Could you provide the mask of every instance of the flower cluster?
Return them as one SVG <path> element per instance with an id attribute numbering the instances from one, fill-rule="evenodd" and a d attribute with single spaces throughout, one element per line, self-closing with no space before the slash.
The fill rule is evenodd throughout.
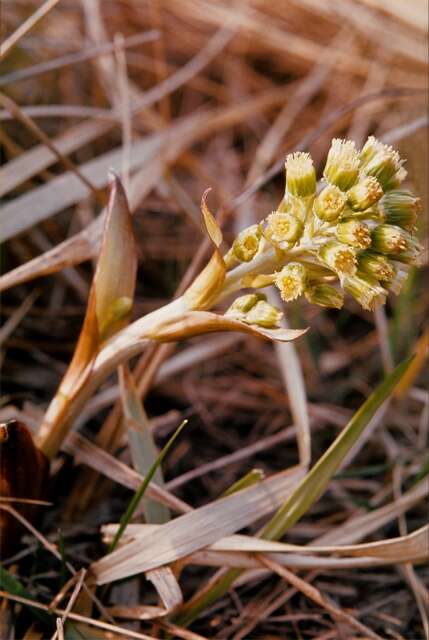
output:
<path id="1" fill-rule="evenodd" d="M 407 173 L 398 152 L 370 136 L 360 152 L 353 141 L 334 139 L 331 144 L 319 190 L 313 160 L 308 153 L 296 152 L 286 158 L 286 192 L 279 206 L 260 223 L 247 228 L 238 235 L 224 260 L 228 269 L 225 282 L 258 289 L 274 283 L 284 301 L 292 301 L 303 295 L 309 302 L 328 307 L 341 308 L 346 291 L 366 310 L 373 310 L 379 305 L 384 304 L 389 291 L 398 292 L 410 266 L 418 263 L 421 249 L 414 236 L 416 222 L 420 209 L 420 201 L 412 193 L 399 188 Z M 247 322 L 261 322 L 262 326 L 274 326 L 280 318 L 279 312 L 259 296 L 251 294 L 235 301 L 228 312 Z"/>

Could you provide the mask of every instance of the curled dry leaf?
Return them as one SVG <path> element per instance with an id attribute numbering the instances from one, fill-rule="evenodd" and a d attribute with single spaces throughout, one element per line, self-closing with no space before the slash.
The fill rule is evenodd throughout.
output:
<path id="1" fill-rule="evenodd" d="M 201 210 L 206 230 L 208 235 L 215 246 L 215 250 L 209 262 L 185 293 L 184 299 L 190 309 L 208 309 L 217 297 L 224 284 L 226 273 L 226 267 L 224 259 L 219 250 L 222 240 L 222 232 L 212 213 L 210 211 L 206 202 L 207 196 L 211 189 L 209 188 L 203 194 L 201 202 Z"/>
<path id="2" fill-rule="evenodd" d="M 214 245 L 219 248 L 221 244 L 223 239 L 221 230 L 216 220 L 211 212 L 208 207 L 207 202 L 207 197 L 212 188 L 209 188 L 204 191 L 201 202 L 201 209 L 205 226 L 208 234 Z"/>
<path id="3" fill-rule="evenodd" d="M 96 313 L 98 326 L 101 340 L 106 339 L 128 324 L 135 288 L 137 265 L 137 251 L 135 242 L 131 216 L 125 192 L 119 179 L 116 175 L 112 174 L 112 186 L 105 229 L 100 254 L 94 279 L 93 288 L 96 301 Z M 131 304 L 127 304 L 128 299 Z"/>
<path id="4" fill-rule="evenodd" d="M 14 420 L 7 423 L 0 424 L 0 496 L 10 498 L 37 500 L 43 496 L 46 485 L 48 470 L 48 462 L 44 454 L 35 447 L 31 432 L 23 423 Z M 17 520 L 6 510 L 0 509 L 0 554 L 2 558 L 11 553 L 19 538 L 21 526 Z M 14 506 L 25 518 L 31 521 L 37 512 L 37 506 L 23 502 L 17 502 Z"/>
<path id="5" fill-rule="evenodd" d="M 226 316 L 204 311 L 191 311 L 183 313 L 180 317 L 171 320 L 167 320 L 159 324 L 153 329 L 149 330 L 145 337 L 166 342 L 179 340 L 202 334 L 223 331 L 237 331 L 247 333 L 257 337 L 284 342 L 295 340 L 307 332 L 308 328 L 295 330 L 282 328 L 274 329 L 265 329 L 254 325 L 250 325 L 235 319 Z"/>
<path id="6" fill-rule="evenodd" d="M 113 176 L 109 203 L 100 252 L 91 288 L 84 322 L 71 363 L 48 410 L 38 435 L 39 446 L 50 459 L 55 454 L 62 441 L 68 425 L 67 419 L 71 397 L 77 395 L 89 378 L 96 356 L 102 343 L 125 326 L 129 320 L 134 294 L 137 265 L 137 254 L 131 220 L 131 215 L 124 190 L 118 178 Z"/>

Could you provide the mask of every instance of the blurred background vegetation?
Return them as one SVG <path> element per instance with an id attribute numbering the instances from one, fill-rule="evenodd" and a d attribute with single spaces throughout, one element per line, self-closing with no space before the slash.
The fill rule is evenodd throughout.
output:
<path id="1" fill-rule="evenodd" d="M 361 144 L 370 133 L 398 147 L 409 173 L 407 184 L 424 202 L 417 232 L 426 249 L 423 267 L 413 270 L 400 296 L 391 296 L 385 309 L 376 314 L 364 311 L 349 297 L 342 311 L 324 310 L 300 300 L 286 309 L 290 327 L 311 329 L 296 345 L 305 381 L 313 460 L 317 459 L 391 366 L 415 350 L 423 356 L 406 396 L 387 413 L 310 513 L 291 529 L 287 541 L 305 545 L 355 515 L 369 512 L 396 498 L 427 470 L 428 405 L 423 362 L 427 346 L 427 216 L 428 195 L 427 94 L 427 2 L 419 0 L 345 0 L 235 0 L 60 0 L 5 53 L 0 71 L 0 141 L 2 146 L 0 234 L 8 241 L 2 246 L 1 307 L 2 387 L 1 420 L 17 416 L 36 427 L 72 355 L 82 322 L 98 244 L 94 223 L 106 199 L 109 167 L 126 176 L 139 250 L 135 318 L 171 300 L 192 262 L 195 272 L 208 258 L 198 210 L 202 192 L 212 186 L 210 199 L 228 242 L 244 227 L 263 218 L 276 206 L 284 190 L 283 160 L 288 151 L 310 150 L 320 174 L 332 137 L 347 137 Z M 157 444 L 161 445 L 182 419 L 191 420 L 163 467 L 166 486 L 194 507 L 213 501 L 253 467 L 269 474 L 298 463 L 293 403 L 285 386 L 284 368 L 290 366 L 282 351 L 250 337 L 230 333 L 148 350 L 139 365 L 138 384 Z M 50 498 L 55 505 L 40 522 L 44 535 L 61 546 L 74 566 L 86 565 L 102 553 L 98 526 L 119 519 L 129 499 L 129 490 L 78 463 L 79 451 L 55 458 Z M 341 627 L 299 593 L 281 603 L 282 579 L 273 577 L 246 585 L 220 601 L 191 627 L 208 638 L 343 638 Z M 406 580 L 395 566 L 374 570 L 320 571 L 313 583 L 342 608 L 354 612 L 382 637 L 415 639 L 425 637 L 412 579 Z M 48 603 L 64 581 L 53 557 L 28 535 L 25 549 L 5 563 L 35 597 Z M 84 410 L 79 423 L 85 435 L 128 465 L 130 453 L 124 434 L 108 421 L 117 383 L 112 377 Z M 28 0 L 2 0 L 0 11 L 3 42 L 29 19 L 43 3 Z M 428 515 L 422 500 L 404 516 L 391 519 L 373 539 L 394 536 L 422 525 Z M 133 605 L 151 596 L 141 581 L 134 580 L 113 587 L 112 602 Z M 186 598 L 213 573 L 208 567 L 187 567 L 181 584 Z M 428 578 L 428 567 L 420 567 L 414 576 L 420 585 Z M 16 637 L 29 625 L 17 616 Z M 10 638 L 11 616 L 2 619 Z M 46 136 L 60 155 L 46 145 Z"/>

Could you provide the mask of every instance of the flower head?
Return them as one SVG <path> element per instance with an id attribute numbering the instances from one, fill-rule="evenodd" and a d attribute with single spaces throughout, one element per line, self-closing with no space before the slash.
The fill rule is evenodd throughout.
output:
<path id="1" fill-rule="evenodd" d="M 278 308 L 263 300 L 259 300 L 248 312 L 244 321 L 249 324 L 254 324 L 266 328 L 273 328 L 278 326 L 283 316 L 283 314 Z"/>
<path id="2" fill-rule="evenodd" d="M 254 293 L 250 294 L 246 294 L 235 299 L 225 314 L 239 319 L 251 309 L 258 301 L 262 300 L 266 300 L 266 296 L 260 293 Z"/>
<path id="3" fill-rule="evenodd" d="M 307 283 L 308 275 L 306 268 L 301 264 L 297 262 L 289 263 L 282 268 L 279 272 L 275 274 L 275 286 L 279 289 L 281 297 L 285 301 L 292 301 L 299 297 L 304 291 Z"/>
<path id="4" fill-rule="evenodd" d="M 349 205 L 353 211 L 364 211 L 376 203 L 383 195 L 383 190 L 377 179 L 373 176 L 366 176 L 347 191 L 347 198 Z"/>
<path id="5" fill-rule="evenodd" d="M 365 249 L 369 247 L 371 243 L 371 236 L 369 227 L 365 224 L 357 220 L 350 219 L 344 222 L 340 222 L 336 227 L 335 230 L 337 238 L 342 242 L 350 245 L 359 249 Z"/>
<path id="6" fill-rule="evenodd" d="M 359 157 L 354 142 L 349 140 L 334 139 L 329 150 L 326 165 L 324 171 L 324 177 L 328 182 L 337 186 L 343 191 L 350 189 L 357 181 L 359 174 Z"/>
<path id="7" fill-rule="evenodd" d="M 366 309 L 372 309 L 385 301 L 387 290 L 398 290 L 405 277 L 407 265 L 418 264 L 423 253 L 414 235 L 416 221 L 421 202 L 409 192 L 395 188 L 404 177 L 403 162 L 395 150 L 370 136 L 360 153 L 352 140 L 333 139 L 324 170 L 325 185 L 317 195 L 315 169 L 309 153 L 293 153 L 286 158 L 286 190 L 277 210 L 268 215 L 259 225 L 254 225 L 240 234 L 225 258 L 226 268 L 235 267 L 238 260 L 250 263 L 238 265 L 235 274 L 226 275 L 227 293 L 234 291 L 237 284 L 254 290 L 275 284 L 285 301 L 294 300 L 303 294 L 311 303 L 338 308 L 342 307 L 344 291 L 348 291 Z M 269 312 L 258 298 L 258 310 Z M 251 311 L 256 314 L 256 301 Z M 249 314 L 250 310 L 239 313 Z"/>
<path id="8" fill-rule="evenodd" d="M 278 244 L 281 248 L 283 243 L 295 243 L 302 236 L 304 225 L 301 219 L 295 213 L 289 212 L 284 212 L 276 211 L 269 215 L 266 220 L 267 223 L 264 232 L 265 237 L 274 244 Z"/>
<path id="9" fill-rule="evenodd" d="M 309 302 L 320 306 L 339 309 L 343 306 L 344 296 L 342 292 L 330 285 L 323 283 L 318 283 L 309 286 L 305 291 L 305 296 Z"/>
<path id="10" fill-rule="evenodd" d="M 395 269 L 391 261 L 384 255 L 368 250 L 359 255 L 358 264 L 358 272 L 368 275 L 380 281 L 384 281 L 388 282 L 392 281 L 395 275 Z"/>
<path id="11" fill-rule="evenodd" d="M 406 251 L 409 247 L 408 237 L 405 231 L 400 227 L 388 224 L 380 224 L 372 231 L 372 245 L 373 249 L 385 254 L 400 254 Z"/>
<path id="12" fill-rule="evenodd" d="M 323 263 L 328 267 L 334 271 L 341 277 L 355 274 L 357 266 L 357 256 L 355 251 L 352 247 L 337 241 L 328 241 L 323 245 L 319 251 L 319 255 Z"/>
<path id="13" fill-rule="evenodd" d="M 385 219 L 387 223 L 399 226 L 410 231 L 414 229 L 418 215 L 421 210 L 421 203 L 420 199 L 415 197 L 408 191 L 393 190 L 386 193 L 380 202 L 380 206 L 385 215 Z"/>
<path id="14" fill-rule="evenodd" d="M 255 224 L 247 228 L 240 232 L 234 241 L 231 251 L 234 256 L 239 260 L 243 262 L 250 262 L 255 256 L 259 250 L 261 235 L 260 226 Z"/>
<path id="15" fill-rule="evenodd" d="M 286 183 L 288 193 L 293 196 L 305 198 L 314 195 L 316 191 L 316 174 L 312 159 L 309 153 L 297 152 L 287 156 L 286 161 Z"/>
<path id="16" fill-rule="evenodd" d="M 328 184 L 315 199 L 313 207 L 316 214 L 321 220 L 328 222 L 334 222 L 338 220 L 344 209 L 347 201 L 347 197 L 338 187 L 333 184 Z"/>
<path id="17" fill-rule="evenodd" d="M 283 314 L 279 309 L 267 302 L 264 294 L 259 293 L 257 294 L 249 294 L 241 296 L 235 300 L 227 311 L 225 315 L 249 324 L 254 324 L 266 328 L 272 328 L 278 326 Z"/>
<path id="18" fill-rule="evenodd" d="M 373 136 L 370 136 L 364 146 L 360 154 L 361 168 L 366 175 L 376 177 L 379 182 L 385 191 L 393 188 L 399 185 L 402 180 L 406 177 L 406 172 L 402 166 L 403 162 L 400 158 L 398 152 L 391 147 L 382 143 Z"/>
<path id="19" fill-rule="evenodd" d="M 384 288 L 380 286 L 376 280 L 368 276 L 355 275 L 353 276 L 349 276 L 344 279 L 344 287 L 347 292 L 351 294 L 362 307 L 367 310 L 374 311 L 379 306 L 384 304 L 387 296 L 387 292 Z"/>

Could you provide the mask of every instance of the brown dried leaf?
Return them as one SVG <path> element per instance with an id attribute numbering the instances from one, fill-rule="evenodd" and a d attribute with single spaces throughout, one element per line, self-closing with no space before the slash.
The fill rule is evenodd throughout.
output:
<path id="1" fill-rule="evenodd" d="M 112 186 L 101 249 L 94 278 L 93 287 L 95 295 L 96 312 L 99 334 L 102 340 L 106 339 L 128 324 L 134 295 L 137 266 L 137 250 L 135 242 L 131 216 L 125 192 L 118 177 L 113 174 L 112 179 Z M 118 305 L 118 301 L 124 301 L 124 306 Z"/>
<path id="2" fill-rule="evenodd" d="M 98 584 L 102 584 L 156 568 L 171 563 L 211 544 L 217 540 L 244 527 L 277 508 L 303 475 L 303 470 L 298 466 L 243 490 L 204 506 L 158 527 L 154 533 L 145 534 L 95 562 L 92 566 Z M 191 530 L 193 535 L 188 535 Z"/>
<path id="3" fill-rule="evenodd" d="M 211 212 L 208 207 L 207 202 L 207 197 L 212 188 L 207 188 L 204 192 L 202 196 L 201 203 L 201 209 L 206 229 L 209 236 L 212 241 L 218 249 L 221 244 L 223 239 L 222 232 L 216 220 Z"/>
<path id="4" fill-rule="evenodd" d="M 15 420 L 0 424 L 0 493 L 1 497 L 37 500 L 42 497 L 46 486 L 48 463 L 44 455 L 35 447 L 31 433 L 24 423 Z M 10 553 L 18 540 L 22 528 L 18 521 L 9 513 L 4 510 L 0 510 L 0 552 L 1 558 Z M 14 508 L 26 518 L 31 521 L 37 511 L 36 505 L 17 502 Z"/>
<path id="5" fill-rule="evenodd" d="M 155 328 L 148 331 L 145 337 L 166 342 L 179 340 L 197 335 L 215 332 L 226 331 L 236 331 L 248 333 L 254 336 L 277 341 L 286 342 L 297 339 L 307 332 L 308 328 L 295 330 L 282 328 L 278 329 L 264 329 L 254 325 L 250 325 L 226 316 L 204 311 L 191 311 L 183 313 L 179 318 L 167 320 L 157 325 Z"/>
<path id="6" fill-rule="evenodd" d="M 133 300 L 137 265 L 137 254 L 131 222 L 131 217 L 126 197 L 119 179 L 115 177 L 113 181 L 101 248 L 93 281 L 91 288 L 84 322 L 72 360 L 56 394 L 47 411 L 38 436 L 39 446 L 50 459 L 55 454 L 68 430 L 70 404 L 73 397 L 77 396 L 89 377 L 102 341 L 111 336 L 127 324 Z"/>

